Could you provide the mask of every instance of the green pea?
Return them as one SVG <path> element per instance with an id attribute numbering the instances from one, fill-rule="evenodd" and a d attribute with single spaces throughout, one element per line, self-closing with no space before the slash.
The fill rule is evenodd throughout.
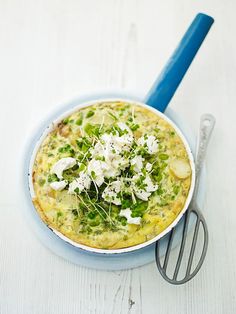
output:
<path id="1" fill-rule="evenodd" d="M 164 160 L 166 160 L 170 157 L 166 154 L 162 153 L 163 154 L 159 154 L 159 159 Z"/>
<path id="2" fill-rule="evenodd" d="M 62 122 L 64 123 L 62 124 L 68 124 L 69 121 L 69 117 L 65 118 Z"/>
<path id="3" fill-rule="evenodd" d="M 94 126 L 89 123 L 88 123 L 84 126 L 84 130 L 88 135 L 92 135 L 93 133 L 93 128 Z"/>
<path id="4" fill-rule="evenodd" d="M 89 219 L 94 219 L 96 217 L 96 213 L 92 212 L 89 212 L 88 215 L 87 215 Z"/>
<path id="5" fill-rule="evenodd" d="M 127 219 L 125 217 L 121 217 L 120 221 L 122 225 L 123 226 L 127 225 Z"/>
<path id="6" fill-rule="evenodd" d="M 79 126 L 81 126 L 83 122 L 83 114 L 81 113 L 79 118 L 76 120 L 76 124 Z"/>
<path id="7" fill-rule="evenodd" d="M 88 118 L 92 117 L 95 113 L 95 112 L 91 110 L 89 111 L 88 112 L 86 116 L 86 118 Z"/>
<path id="8" fill-rule="evenodd" d="M 80 189 L 77 187 L 74 191 L 75 193 L 80 194 Z"/>

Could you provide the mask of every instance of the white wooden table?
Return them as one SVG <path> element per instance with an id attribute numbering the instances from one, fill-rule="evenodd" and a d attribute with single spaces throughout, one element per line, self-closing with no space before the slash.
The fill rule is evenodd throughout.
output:
<path id="1" fill-rule="evenodd" d="M 235 14 L 236 4 L 234 0 L 223 1 L 217 0 L 192 1 L 184 0 L 126 0 L 67 0 L 0 0 L 0 103 L 1 107 L 0 124 L 0 145 L 1 151 L 0 174 L 0 314 L 123 313 L 142 313 L 146 314 L 167 313 L 228 313 L 236 313 L 236 218 L 235 197 L 236 175 L 236 42 L 235 38 L 236 24 Z M 154 263 L 137 269 L 118 272 L 97 271 L 76 266 L 54 255 L 39 242 L 25 223 L 21 212 L 22 200 L 20 185 L 22 149 L 35 125 L 44 119 L 58 104 L 71 99 L 82 93 L 107 88 L 119 88 L 136 90 L 144 95 L 161 69 L 192 19 L 200 10 L 215 17 L 216 22 L 187 75 L 171 103 L 172 107 L 197 130 L 201 113 L 210 112 L 216 116 L 217 124 L 210 146 L 207 162 L 207 195 L 204 211 L 210 231 L 209 251 L 203 268 L 193 281 L 181 287 L 171 286 L 162 280 Z"/>

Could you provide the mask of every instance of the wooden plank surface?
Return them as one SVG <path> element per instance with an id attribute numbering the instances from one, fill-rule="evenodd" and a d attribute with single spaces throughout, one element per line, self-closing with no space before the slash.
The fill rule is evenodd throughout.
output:
<path id="1" fill-rule="evenodd" d="M 236 23 L 235 16 L 236 2 L 232 0 L 225 2 L 217 0 L 194 1 L 182 0 L 177 1 L 171 0 L 160 1 L 152 0 L 64 0 L 0 0 L 0 103 L 1 107 L 0 124 L 1 161 L 0 168 L 0 314 L 9 314 L 114 313 L 173 314 L 225 313 L 230 314 L 236 313 L 236 221 L 235 198 L 236 174 L 236 117 L 236 43 L 235 39 Z M 60 104 L 85 92 L 110 88 L 119 88 L 136 91 L 144 96 L 193 17 L 200 10 L 215 17 L 216 22 L 171 104 L 196 131 L 201 113 L 210 112 L 216 116 L 217 124 L 210 146 L 207 162 L 207 194 L 204 212 L 209 226 L 210 236 L 209 251 L 203 268 L 193 281 L 181 287 L 171 286 L 162 280 L 153 263 L 137 269 L 117 272 L 96 271 L 76 266 L 54 255 L 41 245 L 29 229 L 22 215 L 22 195 L 20 185 L 22 149 L 34 127 Z"/>

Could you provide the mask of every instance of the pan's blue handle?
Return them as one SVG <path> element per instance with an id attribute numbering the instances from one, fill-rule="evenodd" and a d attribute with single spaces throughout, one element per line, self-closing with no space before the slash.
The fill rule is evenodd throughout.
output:
<path id="1" fill-rule="evenodd" d="M 162 112 L 164 112 L 182 79 L 187 71 L 199 48 L 204 40 L 214 21 L 215 20 L 211 17 L 202 13 L 198 13 L 195 18 L 183 37 L 178 46 L 164 68 L 146 97 L 144 101 L 147 104 L 157 109 Z"/>

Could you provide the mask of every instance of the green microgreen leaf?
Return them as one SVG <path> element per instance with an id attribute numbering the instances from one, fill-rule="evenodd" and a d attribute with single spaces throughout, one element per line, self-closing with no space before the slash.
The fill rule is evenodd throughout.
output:
<path id="1" fill-rule="evenodd" d="M 59 148 L 58 151 L 60 153 L 70 153 L 72 156 L 75 152 L 73 148 L 72 148 L 70 144 L 66 144 L 65 146 Z"/>
<path id="2" fill-rule="evenodd" d="M 90 136 L 92 137 L 93 136 L 99 137 L 101 131 L 100 129 L 100 125 L 98 124 L 93 124 L 87 123 L 84 127 L 84 131 Z"/>
<path id="3" fill-rule="evenodd" d="M 49 183 L 59 181 L 58 176 L 57 178 L 56 174 L 49 174 L 48 177 L 48 181 Z"/>
<path id="4" fill-rule="evenodd" d="M 107 113 L 116 121 L 118 121 L 118 119 L 113 113 L 109 112 Z"/>

